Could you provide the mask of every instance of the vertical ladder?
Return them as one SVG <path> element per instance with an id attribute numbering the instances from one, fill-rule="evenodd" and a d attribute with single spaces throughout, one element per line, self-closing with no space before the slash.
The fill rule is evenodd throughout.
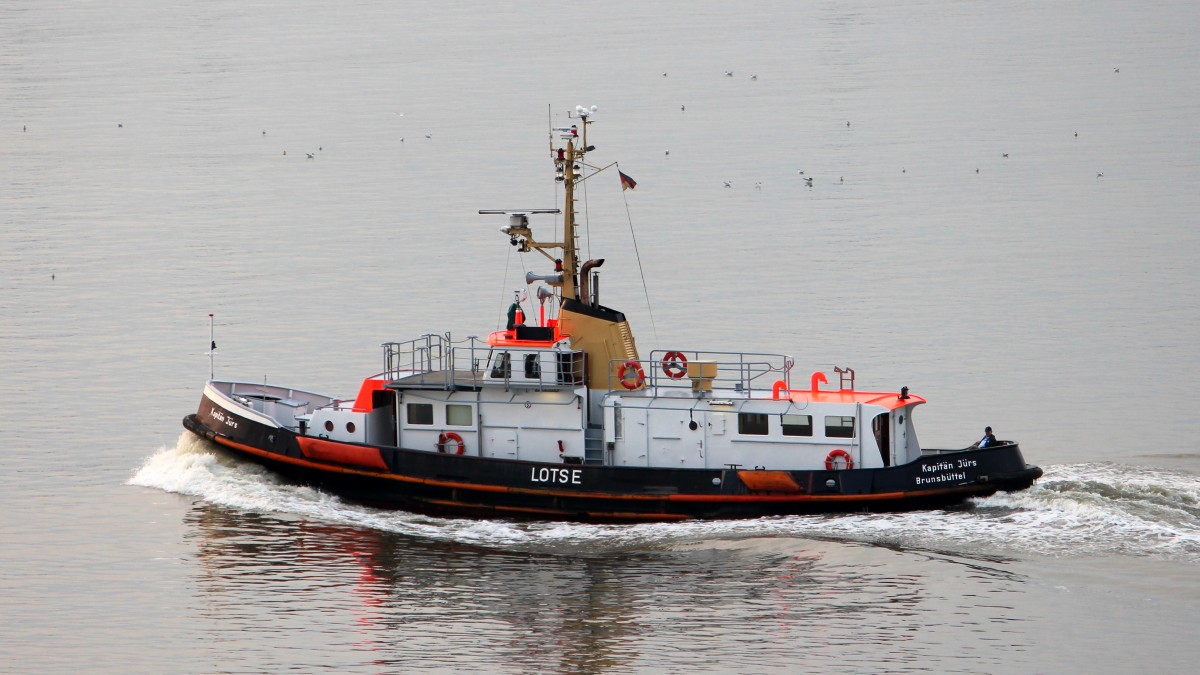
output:
<path id="1" fill-rule="evenodd" d="M 603 428 L 599 425 L 593 425 L 589 424 L 585 431 L 585 443 L 584 464 L 604 464 L 604 459 Z"/>

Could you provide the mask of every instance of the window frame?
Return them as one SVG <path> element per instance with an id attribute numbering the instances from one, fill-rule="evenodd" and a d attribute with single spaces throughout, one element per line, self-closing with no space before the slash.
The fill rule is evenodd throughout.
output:
<path id="1" fill-rule="evenodd" d="M 446 426 L 463 427 L 474 427 L 474 417 L 473 408 L 470 404 L 452 403 L 448 402 L 445 407 L 446 422 Z M 465 409 L 468 421 L 464 424 L 457 423 L 452 421 L 451 408 L 458 408 Z"/>
<path id="2" fill-rule="evenodd" d="M 814 436 L 813 416 L 809 414 L 787 413 L 781 413 L 780 418 L 781 432 L 784 437 L 795 437 L 810 438 Z M 789 424 L 784 420 L 789 417 L 798 418 L 807 418 L 807 424 Z M 789 433 L 789 428 L 802 429 L 807 429 L 807 433 Z"/>
<path id="3" fill-rule="evenodd" d="M 856 438 L 857 429 L 856 418 L 854 415 L 824 415 L 824 424 L 825 438 L 847 438 L 851 439 Z M 850 432 L 847 434 L 841 434 L 829 433 L 833 430 L 839 429 L 845 429 Z M 835 426 L 830 425 L 830 420 L 838 419 L 842 420 L 842 424 Z M 849 420 L 849 425 L 845 424 L 846 420 Z"/>
<path id="4" fill-rule="evenodd" d="M 766 436 L 770 435 L 769 414 L 762 412 L 738 411 L 738 431 L 739 435 L 750 436 Z M 761 421 L 761 431 L 758 431 L 760 423 Z M 751 422 L 753 422 L 753 427 L 751 427 Z"/>
<path id="5" fill-rule="evenodd" d="M 490 371 L 491 378 L 496 379 L 511 380 L 511 356 L 509 351 L 504 351 L 494 354 Z"/>
<path id="6" fill-rule="evenodd" d="M 432 403 L 406 402 L 405 411 L 405 425 L 426 427 L 434 425 L 434 407 Z M 428 422 L 418 421 L 414 421 L 413 411 L 416 409 L 422 409 L 427 410 Z"/>

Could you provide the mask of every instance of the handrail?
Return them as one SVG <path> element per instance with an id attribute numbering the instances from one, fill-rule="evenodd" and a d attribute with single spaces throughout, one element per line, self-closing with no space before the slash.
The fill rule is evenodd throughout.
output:
<path id="1" fill-rule="evenodd" d="M 649 359 L 640 360 L 646 387 L 671 388 L 693 388 L 693 380 L 680 370 L 685 367 L 677 355 L 682 355 L 687 363 L 706 362 L 716 364 L 717 372 L 711 381 L 713 387 L 749 393 L 757 388 L 769 390 L 776 381 L 782 380 L 790 385 L 790 371 L 794 364 L 792 357 L 781 354 L 738 352 L 668 350 L 653 350 Z M 608 391 L 627 391 L 631 389 L 621 382 L 617 375 L 625 360 L 617 359 L 610 362 Z"/>
<path id="2" fill-rule="evenodd" d="M 584 352 L 576 350 L 564 350 L 524 349 L 520 347 L 493 347 L 482 344 L 476 336 L 469 336 L 467 345 L 455 345 L 449 333 L 444 335 L 426 334 L 415 339 L 401 342 L 386 342 L 381 344 L 384 354 L 384 369 L 381 375 L 392 380 L 422 374 L 421 385 L 451 389 L 457 386 L 477 387 L 486 381 L 518 386 L 531 386 L 543 389 L 558 389 L 579 386 L 583 381 L 583 366 Z M 498 366 L 491 361 L 494 355 L 507 352 L 512 356 L 502 375 L 492 376 L 490 371 Z M 521 353 L 553 354 L 539 357 L 535 366 L 529 368 L 520 358 Z M 455 365 L 465 361 L 465 368 L 459 371 Z"/>

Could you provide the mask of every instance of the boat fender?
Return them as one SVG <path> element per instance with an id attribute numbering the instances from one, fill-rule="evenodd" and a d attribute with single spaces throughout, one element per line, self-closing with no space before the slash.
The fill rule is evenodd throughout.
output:
<path id="1" fill-rule="evenodd" d="M 638 361 L 630 359 L 623 363 L 618 370 L 618 377 L 623 387 L 630 390 L 634 390 L 643 386 L 645 379 L 645 375 L 643 369 Z M 635 376 L 631 379 L 628 377 L 631 373 Z"/>
<path id="2" fill-rule="evenodd" d="M 845 450 L 839 448 L 830 452 L 825 461 L 825 466 L 827 470 L 835 470 L 836 466 L 835 462 L 840 459 L 845 463 L 844 469 L 853 469 L 854 465 L 851 455 Z"/>
<path id="3" fill-rule="evenodd" d="M 685 376 L 687 372 L 687 357 L 682 353 L 677 351 L 673 351 L 665 354 L 663 358 L 662 367 L 664 373 L 671 379 L 679 379 Z"/>
<path id="4" fill-rule="evenodd" d="M 772 388 L 773 399 L 778 400 L 780 399 L 782 393 L 788 391 L 788 384 L 783 380 L 778 380 L 773 383 Z"/>
<path id="5" fill-rule="evenodd" d="M 454 432 L 446 432 L 439 435 L 437 447 L 438 452 L 444 453 L 449 452 L 452 454 L 463 455 L 465 451 L 465 443 L 461 436 Z M 447 446 L 448 443 L 454 443 L 457 449 L 449 449 Z"/>

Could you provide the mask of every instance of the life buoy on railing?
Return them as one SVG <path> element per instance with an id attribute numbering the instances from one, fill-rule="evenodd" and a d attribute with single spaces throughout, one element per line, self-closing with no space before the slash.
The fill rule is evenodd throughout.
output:
<path id="1" fill-rule="evenodd" d="M 673 351 L 665 354 L 663 358 L 662 367 L 664 373 L 671 379 L 679 379 L 685 376 L 687 372 L 687 357 L 682 353 L 677 351 Z"/>
<path id="2" fill-rule="evenodd" d="M 836 463 L 839 459 L 843 461 L 845 466 L 839 468 L 846 469 L 853 469 L 854 465 L 851 455 L 845 449 L 835 449 L 830 452 L 825 461 L 826 470 L 838 470 Z"/>
<path id="3" fill-rule="evenodd" d="M 461 436 L 454 432 L 446 432 L 439 435 L 437 447 L 438 452 L 444 453 L 449 452 L 452 454 L 463 455 L 465 451 L 465 443 Z M 452 442 L 457 446 L 457 450 L 447 450 L 447 444 Z"/>
<path id="4" fill-rule="evenodd" d="M 781 398 L 781 394 L 788 391 L 788 384 L 783 380 L 778 380 L 773 384 L 772 389 L 773 399 L 777 400 Z"/>
<path id="5" fill-rule="evenodd" d="M 629 390 L 633 390 L 639 388 L 644 384 L 645 376 L 643 369 L 638 361 L 630 359 L 623 363 L 618 370 L 617 374 L 622 386 Z M 633 377 L 629 378 L 632 373 Z"/>

